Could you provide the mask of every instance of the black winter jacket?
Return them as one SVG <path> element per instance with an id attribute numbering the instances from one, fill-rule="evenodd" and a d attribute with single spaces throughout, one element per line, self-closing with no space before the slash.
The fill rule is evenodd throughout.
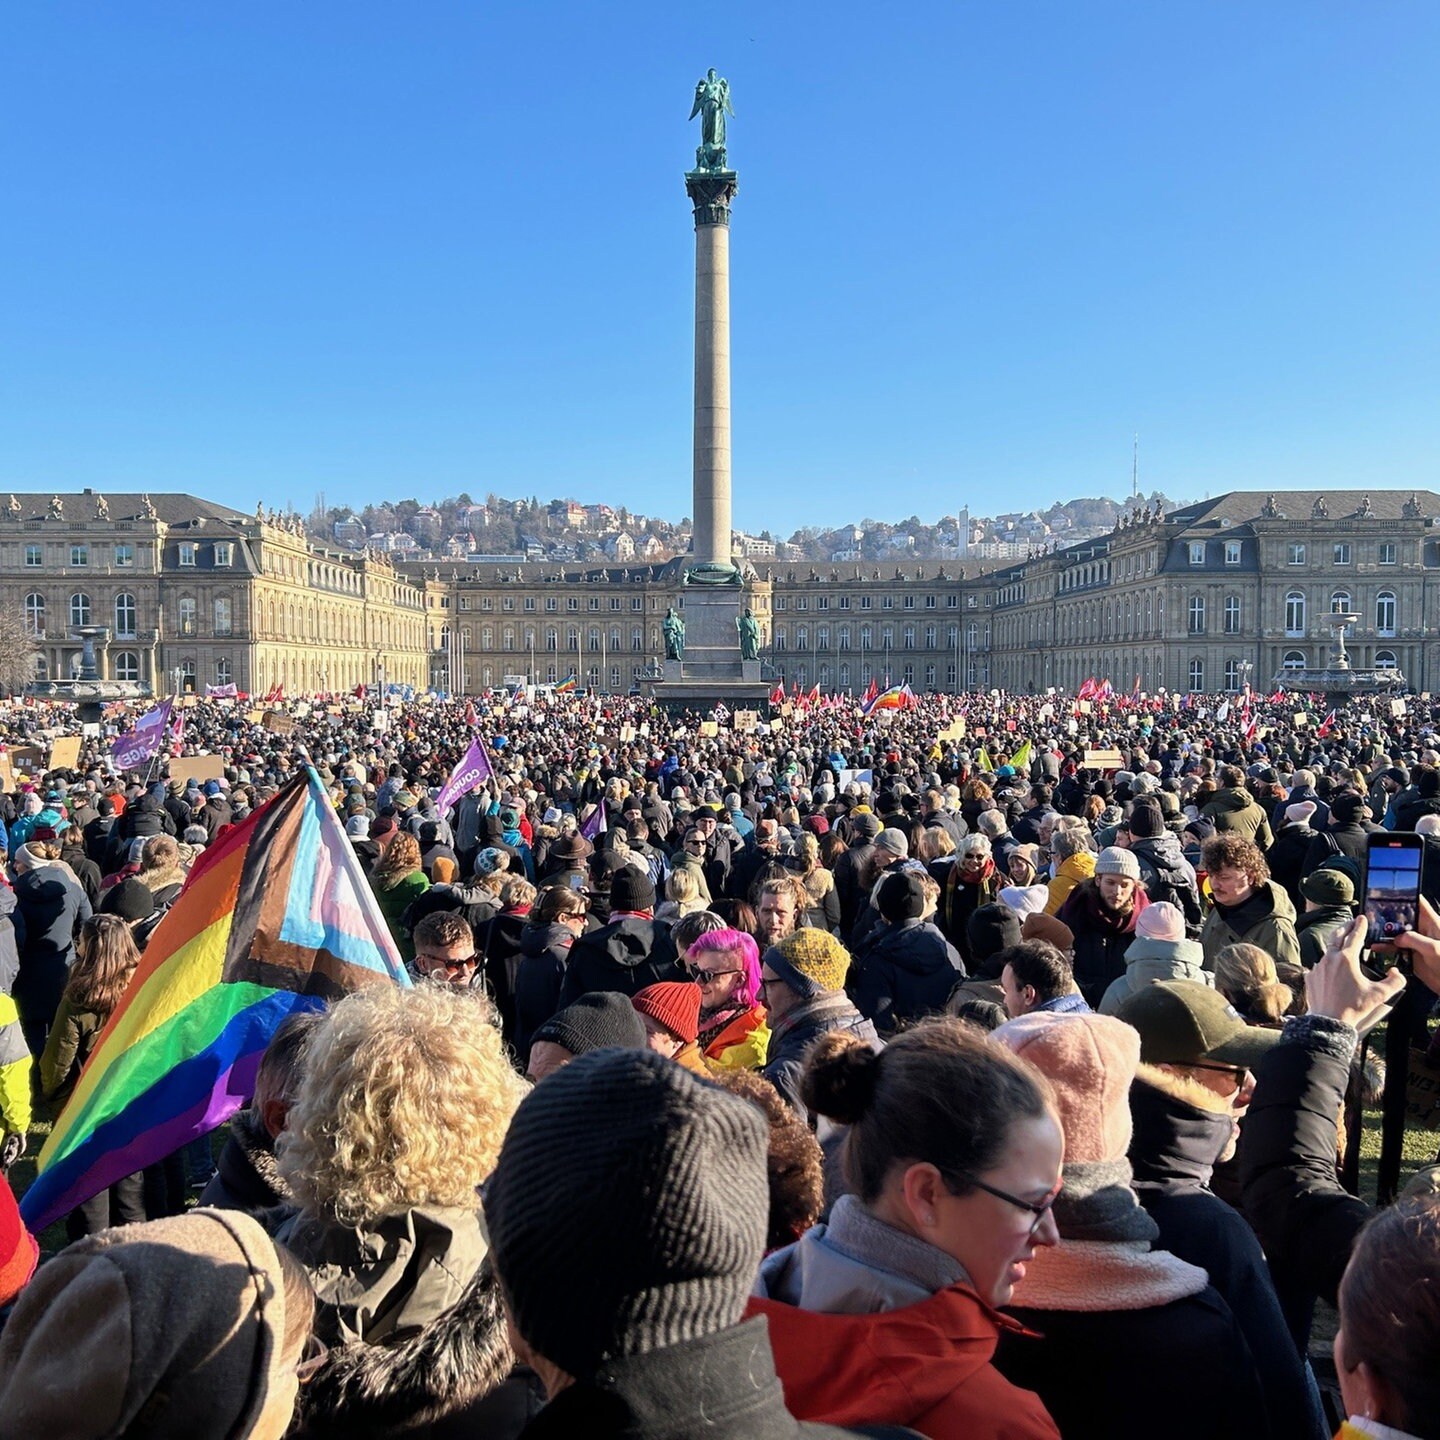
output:
<path id="1" fill-rule="evenodd" d="M 569 965 L 559 996 L 559 1008 L 563 1008 L 584 994 L 596 991 L 612 991 L 632 995 L 652 984 L 669 981 L 684 981 L 688 978 L 677 957 L 668 926 L 628 915 L 578 939 L 570 951 Z"/>
<path id="2" fill-rule="evenodd" d="M 575 941 L 574 933 L 563 924 L 557 922 L 544 925 L 529 924 L 522 933 L 520 943 L 521 958 L 515 986 L 516 1033 L 515 1050 L 521 1069 L 527 1066 L 532 1034 L 560 1009 L 560 996 L 570 953 Z"/>
<path id="3" fill-rule="evenodd" d="M 799 1083 L 806 1053 L 813 1042 L 822 1035 L 837 1031 L 846 1031 L 880 1049 L 881 1043 L 874 1024 L 860 1013 L 845 994 L 839 993 L 807 1000 L 772 1024 L 766 1062 L 760 1073 L 775 1086 L 784 1100 L 801 1116 L 808 1119 L 808 1110 L 799 1094 Z"/>
<path id="4" fill-rule="evenodd" d="M 864 947 L 854 957 L 849 991 L 858 1010 L 874 1022 L 878 1032 L 886 1038 L 907 1022 L 942 1011 L 954 988 L 967 974 L 956 950 L 933 923 L 916 920 L 883 924 L 870 934 Z"/>
<path id="5" fill-rule="evenodd" d="M 1257 1066 L 1255 1093 L 1246 1117 L 1240 1155 L 1245 1212 L 1268 1256 L 1278 1292 L 1288 1308 L 1295 1294 L 1317 1295 L 1332 1304 L 1358 1232 L 1372 1213 L 1372 1207 L 1343 1189 L 1336 1178 L 1337 1122 L 1358 1040 L 1354 1029 L 1328 1017 L 1308 1015 L 1287 1020 L 1281 1039 Z"/>
<path id="6" fill-rule="evenodd" d="M 1181 910 L 1187 926 L 1197 929 L 1204 918 L 1195 871 L 1184 855 L 1179 839 L 1172 832 L 1166 831 L 1159 835 L 1133 839 L 1129 850 L 1140 866 L 1142 881 L 1150 902 L 1170 902 Z"/>
<path id="7" fill-rule="evenodd" d="M 1328 1435 L 1318 1393 L 1290 1335 L 1260 1244 L 1244 1218 L 1209 1189 L 1214 1166 L 1231 1144 L 1234 1124 L 1229 1106 L 1201 1085 L 1144 1065 L 1129 1094 L 1134 1129 L 1129 1154 L 1141 1203 L 1160 1228 L 1158 1246 L 1206 1270 L 1211 1284 L 1230 1307 L 1257 1364 L 1271 1436 L 1288 1440 L 1324 1440 Z"/>

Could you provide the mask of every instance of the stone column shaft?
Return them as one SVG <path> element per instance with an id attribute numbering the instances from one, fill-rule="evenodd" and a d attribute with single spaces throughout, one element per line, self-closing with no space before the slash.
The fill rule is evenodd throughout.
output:
<path id="1" fill-rule="evenodd" d="M 692 551 L 690 566 L 731 565 L 731 422 L 730 399 L 729 241 L 730 202 L 738 189 L 735 172 L 699 170 L 686 173 L 687 192 L 693 202 L 696 237 Z"/>
<path id="2" fill-rule="evenodd" d="M 729 564 L 731 560 L 731 442 L 728 224 L 697 224 L 696 241 L 693 475 L 693 554 L 697 564 Z"/>

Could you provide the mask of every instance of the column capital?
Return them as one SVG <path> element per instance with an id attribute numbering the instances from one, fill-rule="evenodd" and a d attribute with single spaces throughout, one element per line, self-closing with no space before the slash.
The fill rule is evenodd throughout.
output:
<path id="1" fill-rule="evenodd" d="M 698 170 L 685 173 L 686 189 L 693 203 L 696 228 L 705 225 L 729 225 L 730 214 L 729 207 L 738 190 L 738 178 L 736 172 L 727 170 L 715 171 Z"/>

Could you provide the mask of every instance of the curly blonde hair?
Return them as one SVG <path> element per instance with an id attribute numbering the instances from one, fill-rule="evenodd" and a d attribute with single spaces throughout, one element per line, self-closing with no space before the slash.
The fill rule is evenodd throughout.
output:
<path id="1" fill-rule="evenodd" d="M 409 990 L 378 984 L 348 995 L 333 1007 L 306 1045 L 305 1073 L 279 1148 L 279 1167 L 304 1209 L 352 1226 L 422 1205 L 467 1206 L 476 1204 L 476 1188 L 493 1170 L 512 1114 L 528 1087 L 510 1066 L 491 1009 L 481 998 L 447 986 L 425 984 Z"/>

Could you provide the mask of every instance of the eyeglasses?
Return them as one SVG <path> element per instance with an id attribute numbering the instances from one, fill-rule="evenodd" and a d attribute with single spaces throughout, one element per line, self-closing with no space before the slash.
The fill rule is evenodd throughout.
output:
<path id="1" fill-rule="evenodd" d="M 1033 1237 L 1049 1213 L 1062 1190 L 1064 1185 L 1057 1186 L 1053 1192 L 1040 1202 L 1031 1202 L 992 1186 L 974 1177 L 962 1176 L 962 1182 L 982 1191 L 1015 1207 L 1032 1213 L 1035 1217 L 1027 1236 Z"/>
<path id="2" fill-rule="evenodd" d="M 762 991 L 768 991 L 769 987 L 780 985 L 787 983 L 779 977 L 769 978 L 762 977 L 760 984 Z"/>
<path id="3" fill-rule="evenodd" d="M 687 965 L 686 968 L 688 972 L 696 982 L 701 984 L 722 978 L 743 973 L 740 969 L 707 970 L 694 965 Z"/>

